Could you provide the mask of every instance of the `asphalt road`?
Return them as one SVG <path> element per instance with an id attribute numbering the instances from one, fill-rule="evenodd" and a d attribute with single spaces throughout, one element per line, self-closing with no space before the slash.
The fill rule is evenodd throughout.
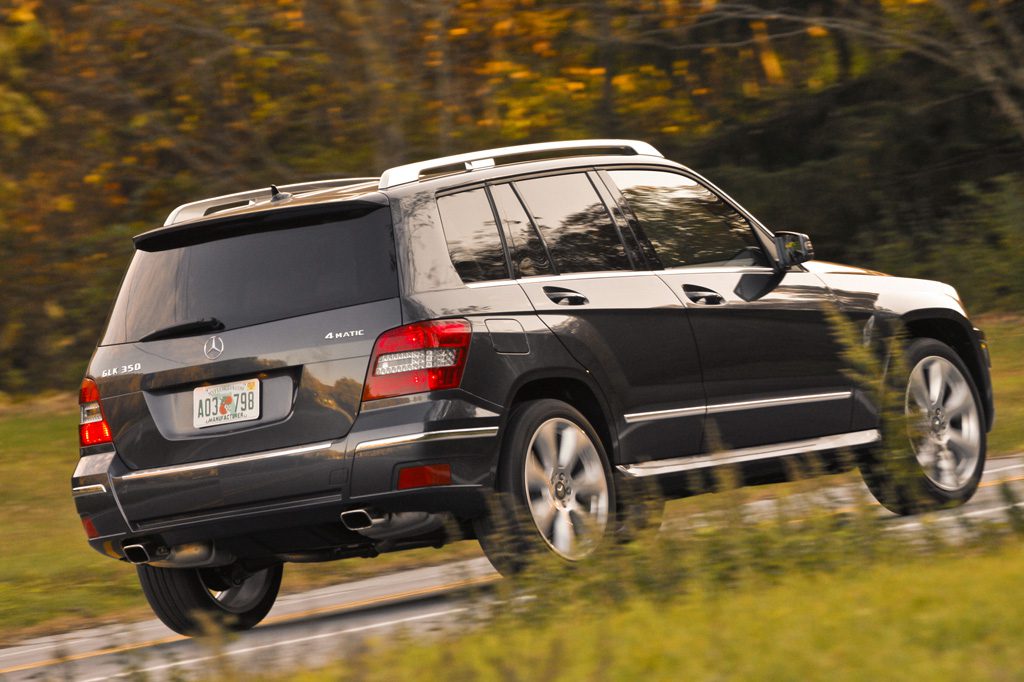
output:
<path id="1" fill-rule="evenodd" d="M 100 627 L 34 639 L 0 650 L 0 675 L 5 681 L 63 679 L 98 681 L 145 674 L 147 679 L 179 679 L 199 673 L 212 675 L 228 666 L 236 670 L 284 670 L 326 663 L 363 642 L 367 636 L 386 637 L 400 630 L 415 636 L 472 623 L 483 604 L 479 593 L 499 578 L 485 560 L 480 559 L 417 569 L 281 597 L 262 626 L 213 647 L 208 643 L 176 636 L 156 620 Z M 947 526 L 952 533 L 963 519 L 1000 518 L 1010 509 L 997 485 L 1007 480 L 1024 501 L 1024 454 L 989 461 L 980 488 L 968 506 L 930 516 L 931 522 Z M 892 515 L 879 507 L 879 511 L 892 531 L 912 533 L 921 528 L 921 520 Z M 853 486 L 827 488 L 827 504 L 840 505 L 858 496 Z M 751 506 L 772 504 L 763 500 Z M 673 524 L 670 520 L 664 529 L 670 531 Z"/>

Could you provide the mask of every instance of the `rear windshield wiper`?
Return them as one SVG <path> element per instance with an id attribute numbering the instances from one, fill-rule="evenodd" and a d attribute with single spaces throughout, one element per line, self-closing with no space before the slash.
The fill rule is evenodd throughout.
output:
<path id="1" fill-rule="evenodd" d="M 180 323 L 168 326 L 148 333 L 138 340 L 142 342 L 188 335 L 210 331 L 219 331 L 225 328 L 224 323 L 215 317 L 210 317 L 197 320 Z"/>

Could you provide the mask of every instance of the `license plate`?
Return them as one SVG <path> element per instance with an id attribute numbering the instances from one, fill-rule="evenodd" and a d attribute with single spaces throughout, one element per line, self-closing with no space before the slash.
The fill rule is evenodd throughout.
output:
<path id="1" fill-rule="evenodd" d="M 193 392 L 193 426 L 198 429 L 223 424 L 256 420 L 260 415 L 260 382 L 256 379 L 196 388 Z"/>

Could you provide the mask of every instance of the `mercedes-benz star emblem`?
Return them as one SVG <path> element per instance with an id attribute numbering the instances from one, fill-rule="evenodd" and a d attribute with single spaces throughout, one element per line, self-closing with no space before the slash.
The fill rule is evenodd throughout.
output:
<path id="1" fill-rule="evenodd" d="M 206 357 L 211 360 L 218 358 L 222 353 L 224 349 L 224 343 L 221 337 L 217 336 L 212 336 L 205 342 L 203 350 Z"/>

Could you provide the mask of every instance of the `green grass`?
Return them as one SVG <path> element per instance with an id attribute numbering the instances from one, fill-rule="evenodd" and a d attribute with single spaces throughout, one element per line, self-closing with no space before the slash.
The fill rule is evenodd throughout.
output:
<path id="1" fill-rule="evenodd" d="M 62 409 L 52 414 L 15 415 L 0 418 L 0 478 L 3 490 L 0 506 L 4 523 L 0 525 L 0 545 L 4 551 L 0 563 L 0 640 L 45 621 L 54 629 L 80 622 L 116 616 L 124 610 L 142 606 L 134 571 L 89 549 L 70 495 L 70 478 L 77 461 L 77 414 Z"/>
<path id="2" fill-rule="evenodd" d="M 994 455 L 1024 451 L 1024 318 L 1017 316 L 984 317 L 975 323 L 987 333 L 992 359 L 992 372 L 996 412 L 995 427 L 989 437 L 989 452 Z"/>
<path id="3" fill-rule="evenodd" d="M 1024 576 L 1024 546 L 1017 540 L 993 552 L 898 558 L 839 572 L 787 572 L 781 579 L 751 579 L 725 589 L 689 590 L 665 588 L 654 594 L 636 594 L 613 603 L 594 593 L 560 601 L 546 601 L 543 608 L 498 617 L 462 636 L 378 640 L 360 652 L 324 669 L 262 679 L 333 680 L 484 680 L 566 679 L 585 680 L 860 680 L 864 679 L 1009 680 L 1024 678 L 1024 639 L 1018 626 L 1024 619 L 1024 601 L 1017 598 Z"/>
<path id="4" fill-rule="evenodd" d="M 97 554 L 88 547 L 69 493 L 70 479 L 77 458 L 76 413 L 71 397 L 41 399 L 22 405 L 0 405 L 0 512 L 5 522 L 0 526 L 0 547 L 4 547 L 0 565 L 0 641 L 97 622 L 146 617 L 149 612 L 130 567 Z M 1018 317 L 993 317 L 979 321 L 990 339 L 997 404 L 997 425 L 990 437 L 990 455 L 1024 451 L 1024 321 Z M 438 550 L 427 549 L 386 555 L 373 560 L 355 559 L 325 564 L 289 565 L 285 573 L 284 590 L 294 591 L 418 565 L 481 556 L 475 542 L 463 542 Z"/>

